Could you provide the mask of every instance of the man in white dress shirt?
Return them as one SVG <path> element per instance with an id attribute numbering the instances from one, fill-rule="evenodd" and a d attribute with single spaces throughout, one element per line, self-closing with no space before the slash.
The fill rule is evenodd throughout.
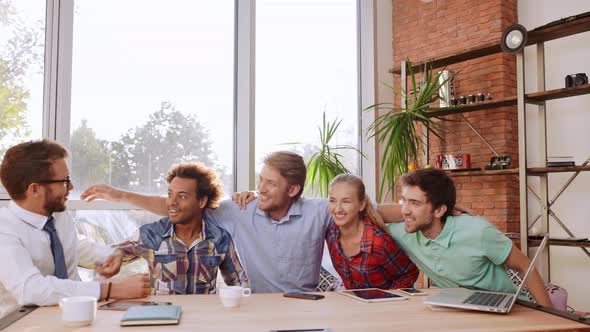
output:
<path id="1" fill-rule="evenodd" d="M 74 222 L 70 215 L 64 212 L 69 192 L 73 189 L 66 160 L 68 153 L 64 147 L 50 140 L 41 140 L 22 143 L 12 147 L 6 152 L 0 168 L 0 177 L 3 185 L 12 199 L 8 206 L 0 209 L 0 255 L 2 259 L 0 271 L 0 303 L 16 305 L 34 304 L 39 305 L 52 305 L 58 303 L 59 298 L 82 295 L 95 297 L 100 300 L 110 299 L 125 299 L 145 297 L 149 292 L 149 277 L 145 275 L 136 275 L 122 280 L 95 282 L 81 282 L 77 270 L 78 264 L 85 266 L 96 266 L 97 271 L 102 275 L 111 276 L 117 273 L 120 266 L 121 254 L 112 248 L 87 241 L 78 241 Z"/>

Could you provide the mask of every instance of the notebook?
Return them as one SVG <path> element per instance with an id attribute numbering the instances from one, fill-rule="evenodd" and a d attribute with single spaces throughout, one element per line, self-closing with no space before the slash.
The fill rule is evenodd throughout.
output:
<path id="1" fill-rule="evenodd" d="M 543 250 L 548 240 L 548 235 L 545 235 L 520 284 L 515 294 L 489 291 L 478 291 L 465 288 L 452 288 L 442 289 L 440 293 L 425 299 L 423 303 L 434 306 L 458 308 L 463 309 L 485 311 L 505 314 L 510 312 L 523 288 L 527 279 L 534 267 L 535 263 Z"/>
<path id="2" fill-rule="evenodd" d="M 178 325 L 181 314 L 181 307 L 177 305 L 157 305 L 153 306 L 130 306 L 121 320 L 121 326 L 155 325 Z"/>

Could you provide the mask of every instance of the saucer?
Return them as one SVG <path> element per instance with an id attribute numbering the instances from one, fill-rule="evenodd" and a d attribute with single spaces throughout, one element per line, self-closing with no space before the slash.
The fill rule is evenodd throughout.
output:
<path id="1" fill-rule="evenodd" d="M 63 321 L 64 323 L 64 325 L 72 327 L 78 327 L 87 326 L 92 324 L 93 320 L 85 320 L 83 321 Z"/>

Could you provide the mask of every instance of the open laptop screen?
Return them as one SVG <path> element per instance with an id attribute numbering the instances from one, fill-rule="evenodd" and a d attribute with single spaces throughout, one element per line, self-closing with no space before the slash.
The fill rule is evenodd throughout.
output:
<path id="1" fill-rule="evenodd" d="M 518 297 L 521 293 L 525 285 L 525 281 L 526 281 L 531 271 L 533 270 L 536 263 L 544 248 L 545 247 L 549 237 L 547 233 L 543 238 L 535 255 L 531 261 L 529 266 L 525 274 L 522 279 L 522 281 L 518 287 L 518 288 L 510 304 L 509 308 L 512 308 Z"/>

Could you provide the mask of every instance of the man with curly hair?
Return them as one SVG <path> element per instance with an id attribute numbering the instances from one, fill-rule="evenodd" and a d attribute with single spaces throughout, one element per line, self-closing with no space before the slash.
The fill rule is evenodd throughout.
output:
<path id="1" fill-rule="evenodd" d="M 239 260 L 230 234 L 204 213 L 205 209 L 215 209 L 222 194 L 221 185 L 217 178 L 215 171 L 199 163 L 184 163 L 173 166 L 167 175 L 168 191 L 166 202 L 168 216 L 155 222 L 141 226 L 136 241 L 130 241 L 117 245 L 129 258 L 141 257 L 147 260 L 150 273 L 152 294 L 210 294 L 216 292 L 216 277 L 219 269 L 227 285 L 248 287 L 248 280 Z"/>

